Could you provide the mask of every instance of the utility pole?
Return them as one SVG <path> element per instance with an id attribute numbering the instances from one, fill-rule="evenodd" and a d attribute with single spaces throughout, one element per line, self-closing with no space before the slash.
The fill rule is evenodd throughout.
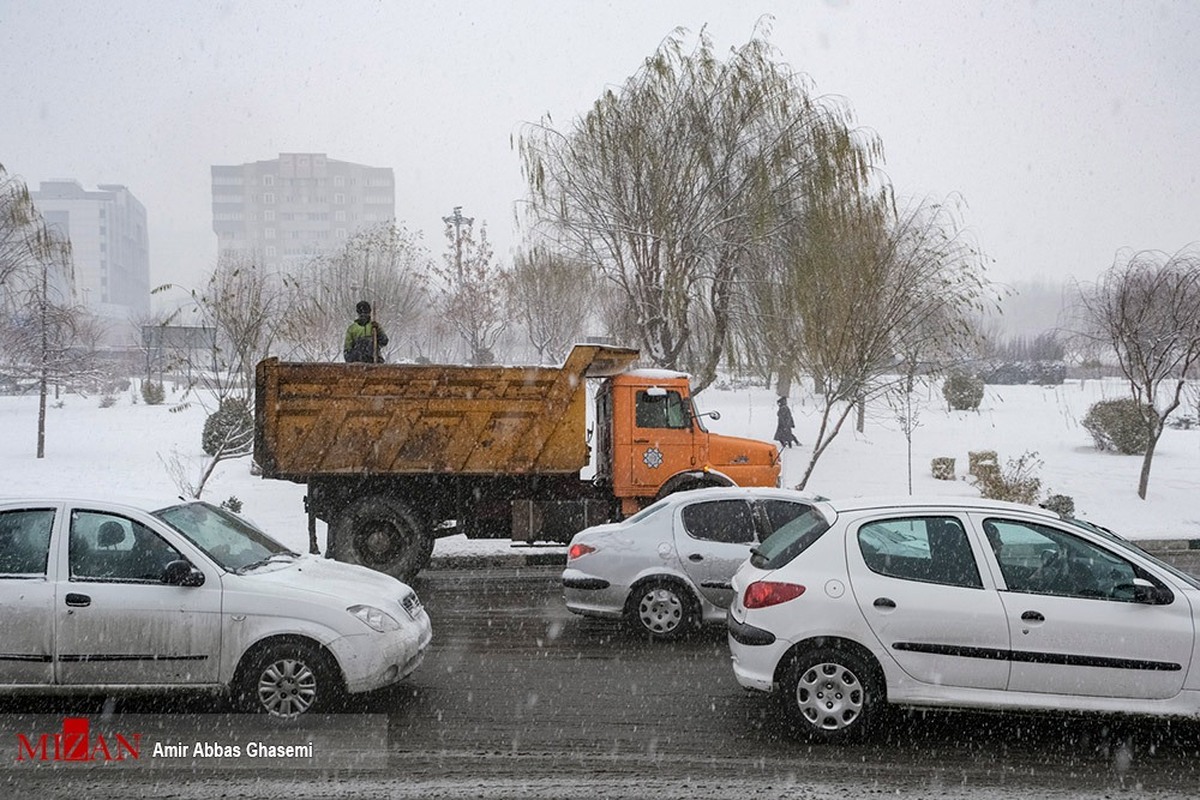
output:
<path id="1" fill-rule="evenodd" d="M 441 218 L 446 225 L 453 225 L 455 230 L 456 266 L 459 283 L 461 284 L 463 280 L 462 257 L 461 234 L 461 228 L 464 224 L 468 226 L 473 225 L 473 218 L 467 217 L 463 217 L 461 213 L 462 207 L 458 206 L 453 208 L 453 215 Z"/>

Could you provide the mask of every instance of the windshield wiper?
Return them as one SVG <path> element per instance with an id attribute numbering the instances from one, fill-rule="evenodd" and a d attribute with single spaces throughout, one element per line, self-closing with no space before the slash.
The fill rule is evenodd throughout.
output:
<path id="1" fill-rule="evenodd" d="M 252 570 L 266 565 L 277 559 L 284 558 L 291 560 L 299 557 L 299 554 L 289 551 L 283 551 L 270 554 L 263 558 L 243 566 L 236 570 L 237 573 L 242 574 Z"/>

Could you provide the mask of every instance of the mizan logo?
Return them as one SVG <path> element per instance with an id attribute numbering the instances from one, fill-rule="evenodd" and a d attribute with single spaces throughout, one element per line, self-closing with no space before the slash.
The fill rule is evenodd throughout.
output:
<path id="1" fill-rule="evenodd" d="M 652 447 L 646 450 L 643 456 L 643 461 L 648 468 L 655 469 L 661 466 L 663 462 L 663 455 L 659 449 Z"/>
<path id="2" fill-rule="evenodd" d="M 22 733 L 17 733 L 17 762 L 32 761 L 101 762 L 136 760 L 140 757 L 140 733 L 129 736 L 117 733 L 108 738 L 101 734 L 91 735 L 89 719 L 85 718 L 64 718 L 61 732 L 36 734 L 32 738 Z"/>

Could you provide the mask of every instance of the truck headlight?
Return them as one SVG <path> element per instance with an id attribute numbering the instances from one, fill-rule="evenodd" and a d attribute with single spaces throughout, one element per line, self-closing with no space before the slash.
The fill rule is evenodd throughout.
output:
<path id="1" fill-rule="evenodd" d="M 379 608 L 367 605 L 355 605 L 347 608 L 347 611 L 371 628 L 379 633 L 400 630 L 400 623 L 393 617 Z"/>

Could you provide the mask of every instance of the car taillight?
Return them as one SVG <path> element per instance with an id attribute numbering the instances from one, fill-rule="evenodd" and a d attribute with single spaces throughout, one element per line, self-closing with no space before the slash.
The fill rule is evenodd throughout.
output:
<path id="1" fill-rule="evenodd" d="M 807 588 L 802 585 L 789 583 L 768 581 L 758 581 L 749 585 L 745 591 L 743 601 L 744 607 L 749 609 L 766 607 L 789 601 L 803 594 Z"/>
<path id="2" fill-rule="evenodd" d="M 573 560 L 596 551 L 595 547 L 585 544 L 577 543 L 571 545 L 568 550 L 568 560 Z"/>

